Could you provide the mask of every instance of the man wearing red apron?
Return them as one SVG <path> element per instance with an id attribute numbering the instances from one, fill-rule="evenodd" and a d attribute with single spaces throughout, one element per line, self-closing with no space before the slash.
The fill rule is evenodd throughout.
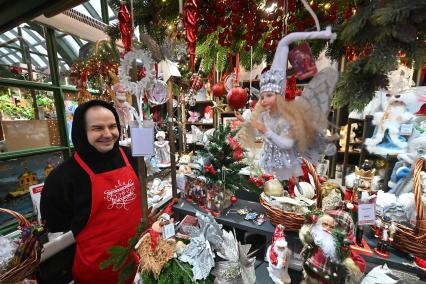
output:
<path id="1" fill-rule="evenodd" d="M 134 236 L 142 214 L 140 200 L 139 183 L 134 160 L 118 145 L 120 130 L 118 115 L 113 107 L 104 101 L 91 101 L 78 107 L 74 114 L 72 133 L 72 138 L 75 150 L 74 156 L 60 165 L 49 175 L 42 193 L 41 208 L 42 218 L 46 221 L 48 229 L 52 232 L 72 230 L 76 240 L 76 252 L 72 271 L 75 283 L 118 283 L 118 271 L 113 272 L 111 267 L 101 270 L 98 265 L 110 256 L 107 251 L 111 246 L 127 246 L 128 239 Z"/>

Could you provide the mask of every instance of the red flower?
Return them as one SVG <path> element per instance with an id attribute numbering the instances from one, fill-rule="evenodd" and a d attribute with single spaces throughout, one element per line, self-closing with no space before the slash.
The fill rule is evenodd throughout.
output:
<path id="1" fill-rule="evenodd" d="M 232 150 L 236 150 L 241 148 L 241 146 L 236 139 L 230 136 L 228 136 L 227 139 L 227 141 L 230 146 Z"/>
<path id="2" fill-rule="evenodd" d="M 217 172 L 213 167 L 212 165 L 205 165 L 204 168 L 205 172 L 208 173 L 216 174 Z"/>
<path id="3" fill-rule="evenodd" d="M 238 149 L 236 149 L 233 153 L 233 158 L 235 161 L 239 161 L 243 159 L 244 157 L 244 153 L 242 149 L 240 148 Z"/>

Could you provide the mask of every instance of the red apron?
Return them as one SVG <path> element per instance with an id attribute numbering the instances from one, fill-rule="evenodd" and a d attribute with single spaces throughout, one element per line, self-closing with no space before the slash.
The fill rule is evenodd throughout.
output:
<path id="1" fill-rule="evenodd" d="M 90 215 L 89 219 L 86 225 L 76 237 L 76 252 L 73 267 L 73 273 L 74 283 L 78 284 L 83 283 L 101 283 L 105 284 L 112 283 L 118 283 L 118 272 L 113 272 L 111 267 L 101 270 L 98 265 L 111 255 L 106 251 L 112 246 L 128 246 L 127 240 L 134 236 L 142 214 L 140 203 L 140 195 L 138 178 L 135 173 L 122 149 L 120 148 L 121 154 L 125 162 L 125 166 L 105 173 L 95 174 L 79 156 L 76 152 L 73 156 L 77 162 L 87 173 L 90 177 L 91 182 L 92 200 Z"/>

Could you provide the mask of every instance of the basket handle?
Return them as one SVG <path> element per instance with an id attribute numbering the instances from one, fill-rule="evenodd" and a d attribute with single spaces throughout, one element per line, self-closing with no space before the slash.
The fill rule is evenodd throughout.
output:
<path id="1" fill-rule="evenodd" d="M 1 212 L 9 214 L 16 218 L 18 220 L 19 224 L 21 227 L 28 226 L 31 224 L 23 215 L 15 211 L 8 209 L 4 208 L 0 208 L 0 214 Z"/>
<path id="2" fill-rule="evenodd" d="M 311 174 L 314 180 L 316 194 L 317 202 L 317 208 L 322 208 L 322 204 L 321 187 L 320 181 L 318 177 L 318 175 L 315 168 L 312 164 L 312 163 L 308 161 L 309 160 L 303 158 L 303 161 L 306 165 L 310 174 Z"/>
<path id="3" fill-rule="evenodd" d="M 424 210 L 422 198 L 422 194 L 421 177 L 420 173 L 421 173 L 425 165 L 425 158 L 420 158 L 416 160 L 414 172 L 414 194 L 416 209 L 417 216 L 416 217 L 416 228 L 418 236 L 416 238 L 417 241 L 421 241 L 426 239 L 426 226 L 424 218 Z"/>

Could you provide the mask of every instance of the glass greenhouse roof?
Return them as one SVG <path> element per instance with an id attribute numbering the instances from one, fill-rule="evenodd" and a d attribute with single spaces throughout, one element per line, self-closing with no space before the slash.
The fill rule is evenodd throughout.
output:
<path id="1" fill-rule="evenodd" d="M 44 36 L 44 29 L 38 23 L 28 22 L 12 29 L 0 35 L 0 66 L 6 68 L 13 66 L 22 66 L 25 62 L 24 57 L 23 47 L 27 48 L 31 57 L 30 61 L 34 69 L 41 72 L 48 71 L 49 66 L 47 54 L 46 43 Z M 60 72 L 67 72 L 78 57 L 80 48 L 88 42 L 75 36 L 56 31 L 56 35 L 58 56 L 60 69 Z M 91 0 L 73 8 L 75 10 L 87 16 L 102 22 L 101 4 L 101 0 Z M 117 19 L 117 14 L 108 5 L 108 16 L 110 23 Z"/>

